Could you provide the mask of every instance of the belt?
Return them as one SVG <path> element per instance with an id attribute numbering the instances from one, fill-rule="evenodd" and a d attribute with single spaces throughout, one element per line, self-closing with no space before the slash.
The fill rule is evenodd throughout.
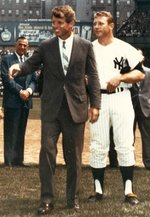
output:
<path id="1" fill-rule="evenodd" d="M 112 94 L 124 91 L 125 90 L 127 90 L 127 88 L 120 87 L 116 88 L 113 92 L 109 92 L 105 89 L 100 89 L 100 92 L 103 94 Z"/>

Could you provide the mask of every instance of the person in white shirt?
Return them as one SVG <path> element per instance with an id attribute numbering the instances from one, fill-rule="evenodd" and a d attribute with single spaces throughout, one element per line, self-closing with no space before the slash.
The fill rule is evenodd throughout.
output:
<path id="1" fill-rule="evenodd" d="M 103 188 L 104 176 L 110 142 L 109 138 L 110 127 L 113 126 L 113 133 L 116 152 L 117 150 L 118 161 L 123 180 L 125 201 L 132 205 L 138 204 L 139 201 L 137 195 L 133 193 L 133 172 L 135 160 L 134 159 L 134 149 L 133 145 L 134 137 L 133 132 L 134 112 L 129 89 L 132 85 L 132 83 L 142 80 L 145 76 L 140 61 L 139 54 L 135 48 L 129 44 L 113 36 L 114 22 L 113 16 L 108 11 L 100 11 L 95 14 L 93 28 L 97 38 L 93 43 L 93 44 L 100 81 L 101 91 L 102 96 L 101 101 L 101 107 L 100 116 L 97 122 L 90 125 L 91 136 L 90 147 L 90 164 L 92 171 L 94 182 L 94 192 L 88 197 L 89 201 L 100 201 L 103 197 Z"/>

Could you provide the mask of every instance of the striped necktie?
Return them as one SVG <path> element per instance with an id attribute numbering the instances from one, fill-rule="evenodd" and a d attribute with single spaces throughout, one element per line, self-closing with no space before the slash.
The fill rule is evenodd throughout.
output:
<path id="1" fill-rule="evenodd" d="M 20 62 L 23 62 L 23 58 L 24 57 L 20 56 Z"/>
<path id="2" fill-rule="evenodd" d="M 69 62 L 68 55 L 67 57 L 66 43 L 67 42 L 63 41 L 62 53 L 63 61 L 63 66 L 65 76 L 67 73 Z"/>

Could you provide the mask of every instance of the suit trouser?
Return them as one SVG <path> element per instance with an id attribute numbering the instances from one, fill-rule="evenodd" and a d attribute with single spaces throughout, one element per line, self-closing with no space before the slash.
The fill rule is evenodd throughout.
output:
<path id="1" fill-rule="evenodd" d="M 143 162 L 145 166 L 146 167 L 150 168 L 150 117 L 145 117 L 141 109 L 140 103 L 138 100 L 135 108 L 135 124 L 138 123 L 139 129 L 141 134 L 142 144 L 142 156 Z M 134 126 L 134 132 L 136 128 Z"/>
<path id="2" fill-rule="evenodd" d="M 6 164 L 12 164 L 16 165 L 22 163 L 24 159 L 24 144 L 25 134 L 28 116 L 29 114 L 29 109 L 23 108 L 4 108 L 4 160 Z"/>
<path id="3" fill-rule="evenodd" d="M 57 147 L 57 143 L 60 133 L 62 133 L 62 141 L 64 158 L 67 168 L 67 183 L 66 187 L 67 203 L 69 205 L 74 205 L 74 201 L 75 197 L 79 195 L 80 182 L 81 174 L 81 160 L 83 148 L 84 136 L 85 123 L 80 123 L 78 124 L 73 121 L 69 110 L 67 102 L 65 96 L 62 105 L 57 118 L 55 121 L 51 122 L 42 121 L 42 137 L 41 141 L 40 162 L 40 170 L 41 192 L 41 201 L 49 203 L 53 201 L 54 197 L 54 178 L 56 163 Z"/>

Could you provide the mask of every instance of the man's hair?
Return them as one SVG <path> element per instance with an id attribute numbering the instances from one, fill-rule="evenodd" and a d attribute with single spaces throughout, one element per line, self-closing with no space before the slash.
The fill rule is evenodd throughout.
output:
<path id="1" fill-rule="evenodd" d="M 16 39 L 16 42 L 21 39 L 22 40 L 27 40 L 25 36 L 22 35 L 20 36 Z"/>
<path id="2" fill-rule="evenodd" d="M 52 15 L 51 17 L 53 17 L 53 16 L 59 18 L 65 18 L 66 22 L 69 23 L 73 21 L 76 21 L 75 11 L 68 5 L 64 5 L 62 6 L 58 6 L 54 7 L 52 11 Z"/>
<path id="3" fill-rule="evenodd" d="M 100 12 L 96 12 L 94 16 L 94 18 L 99 17 L 106 17 L 108 22 L 108 24 L 113 23 L 114 23 L 114 19 L 111 13 L 107 11 L 98 11 Z"/>

